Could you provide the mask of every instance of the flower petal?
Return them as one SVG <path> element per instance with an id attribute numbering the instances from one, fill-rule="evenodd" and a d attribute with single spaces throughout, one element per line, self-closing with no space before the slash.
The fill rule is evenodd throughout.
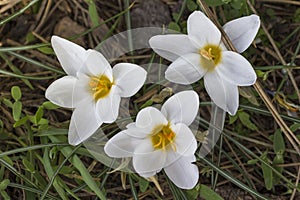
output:
<path id="1" fill-rule="evenodd" d="M 96 106 L 97 114 L 104 123 L 111 123 L 115 121 L 117 119 L 119 111 L 119 107 L 121 99 L 120 95 L 119 94 L 119 88 L 115 86 L 112 86 L 110 93 L 106 97 L 102 98 L 97 101 Z"/>
<path id="2" fill-rule="evenodd" d="M 114 136 L 105 144 L 104 149 L 105 152 L 108 156 L 116 158 L 132 157 L 133 155 L 134 149 L 140 144 L 142 140 L 140 139 L 134 138 L 130 136 L 126 133 L 128 131 L 126 130 L 120 132 Z"/>
<path id="3" fill-rule="evenodd" d="M 81 70 L 82 72 L 87 74 L 90 76 L 95 76 L 106 75 L 112 82 L 112 71 L 111 67 L 109 63 L 103 55 L 99 52 L 95 50 L 89 49 L 87 52 L 87 58 L 85 64 L 86 64 L 86 68 L 82 68 Z"/>
<path id="4" fill-rule="evenodd" d="M 96 115 L 95 110 L 95 106 L 93 101 L 90 102 L 86 101 L 87 102 L 82 102 L 74 111 L 71 118 L 71 121 L 69 129 L 68 138 L 70 144 L 73 145 L 77 145 L 89 138 L 101 125 L 102 123 L 101 119 Z"/>
<path id="5" fill-rule="evenodd" d="M 72 76 L 76 76 L 76 74 L 83 65 L 85 60 L 86 60 L 86 50 L 82 47 L 74 43 L 60 37 L 56 36 L 52 36 L 51 39 L 51 43 L 54 50 L 58 59 L 64 70 L 68 75 Z"/>
<path id="6" fill-rule="evenodd" d="M 194 135 L 187 125 L 183 124 L 184 123 L 181 123 L 174 125 L 170 128 L 176 133 L 175 141 L 176 151 L 179 155 L 186 155 L 184 156 L 190 155 L 194 155 L 195 152 L 197 148 L 197 142 Z"/>
<path id="7" fill-rule="evenodd" d="M 207 92 L 212 100 L 217 106 L 221 108 L 225 111 L 227 112 L 226 92 L 226 89 L 222 79 L 216 70 L 215 71 L 207 73 L 204 77 L 204 84 L 207 91 Z"/>
<path id="8" fill-rule="evenodd" d="M 145 174 L 152 172 L 157 172 L 161 170 L 164 166 L 166 158 L 166 152 L 158 150 L 154 151 L 153 145 L 149 139 L 144 139 L 136 148 L 133 157 L 133 166 L 137 173 L 141 175 L 147 173 Z"/>
<path id="9" fill-rule="evenodd" d="M 197 184 L 199 177 L 199 173 L 198 168 L 195 164 L 191 164 L 196 160 L 194 155 L 192 156 L 187 156 L 189 157 L 183 156 L 181 157 L 175 162 L 168 166 L 164 168 L 166 174 L 175 185 L 180 188 L 185 189 L 192 189 Z"/>
<path id="10" fill-rule="evenodd" d="M 227 110 L 230 115 L 235 115 L 238 109 L 239 103 L 239 96 L 238 87 L 235 85 L 223 79 L 223 83 L 226 90 L 226 98 Z"/>
<path id="11" fill-rule="evenodd" d="M 255 72 L 250 63 L 244 57 L 239 54 L 235 52 L 229 51 L 224 51 L 222 56 L 222 62 L 218 65 L 216 69 L 219 73 L 221 77 L 234 84 L 241 86 L 246 86 L 253 85 L 255 82 L 257 77 Z"/>
<path id="12" fill-rule="evenodd" d="M 74 93 L 75 85 L 77 80 L 75 77 L 71 76 L 65 76 L 53 82 L 47 89 L 45 95 L 48 100 L 49 100 L 53 103 L 62 107 L 69 108 L 74 108 L 76 103 L 73 100 L 73 91 Z"/>
<path id="13" fill-rule="evenodd" d="M 149 41 L 151 47 L 157 54 L 166 59 L 172 61 L 174 61 L 181 56 L 190 53 L 197 53 L 198 49 L 194 45 L 187 35 L 181 34 L 171 34 L 167 35 L 161 35 L 153 36 Z"/>
<path id="14" fill-rule="evenodd" d="M 221 33 L 218 29 L 209 18 L 205 16 L 205 14 L 199 11 L 194 11 L 189 17 L 187 22 L 188 36 L 197 43 L 199 47 L 202 47 L 208 43 L 217 45 L 220 43 L 221 39 Z"/>
<path id="15" fill-rule="evenodd" d="M 206 72 L 207 71 L 200 67 L 200 55 L 195 53 L 189 53 L 191 54 L 187 54 L 180 57 L 171 64 L 166 71 L 165 74 L 166 79 L 172 82 L 182 84 L 190 84 L 195 82 L 202 78 L 203 76 Z"/>
<path id="16" fill-rule="evenodd" d="M 163 124 L 164 125 L 166 125 L 168 122 L 164 115 L 157 109 L 153 107 L 147 107 L 143 109 L 137 114 L 136 121 L 136 127 L 144 129 L 149 131 L 149 133 L 156 127 Z"/>
<path id="17" fill-rule="evenodd" d="M 223 26 L 223 28 L 226 33 L 236 49 L 239 53 L 241 53 L 247 49 L 253 41 L 259 29 L 260 25 L 260 21 L 259 16 L 255 15 L 249 15 L 251 16 L 242 17 L 231 21 L 227 23 Z"/>
<path id="18" fill-rule="evenodd" d="M 136 127 L 135 123 L 131 123 L 127 125 L 126 128 L 127 128 L 126 133 L 132 137 L 140 138 L 144 138 L 150 134 L 149 130 L 141 128 Z"/>
<path id="19" fill-rule="evenodd" d="M 198 112 L 199 102 L 199 98 L 196 92 L 192 91 L 183 91 L 174 95 L 167 100 L 163 105 L 161 109 L 161 111 L 166 118 L 174 124 L 182 122 L 188 126 L 193 122 Z"/>
<path id="20" fill-rule="evenodd" d="M 112 70 L 113 75 L 115 84 L 120 88 L 120 96 L 123 97 L 129 97 L 134 95 L 143 85 L 146 79 L 147 73 L 143 68 L 139 66 L 134 64 L 124 63 L 118 63 L 120 64 L 115 65 Z"/>

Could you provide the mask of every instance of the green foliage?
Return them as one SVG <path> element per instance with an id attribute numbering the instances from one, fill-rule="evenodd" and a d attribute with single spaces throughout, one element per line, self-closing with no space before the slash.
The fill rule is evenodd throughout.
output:
<path id="1" fill-rule="evenodd" d="M 198 7 L 197 3 L 193 0 L 187 0 L 187 3 L 186 4 L 189 11 L 192 12 L 198 9 Z"/>
<path id="2" fill-rule="evenodd" d="M 272 169 L 268 166 L 262 162 L 261 165 L 262 170 L 264 179 L 264 181 L 266 189 L 271 190 L 273 186 L 273 176 Z M 261 157 L 261 159 L 267 163 L 268 163 L 267 152 L 265 152 Z"/>
<path id="3" fill-rule="evenodd" d="M 7 194 L 5 190 L 6 190 L 8 185 L 9 185 L 10 181 L 9 179 L 4 179 L 4 180 L 0 182 L 0 194 L 4 200 L 10 200 L 10 198 L 8 194 Z"/>
<path id="4" fill-rule="evenodd" d="M 189 200 L 195 200 L 200 198 L 206 200 L 222 200 L 224 199 L 213 190 L 209 187 L 203 184 L 197 184 L 194 188 L 190 190 L 186 190 L 185 192 Z"/>
<path id="5" fill-rule="evenodd" d="M 40 50 L 39 51 L 45 54 L 50 55 L 54 54 L 54 52 L 52 48 L 48 47 L 40 47 L 36 49 Z"/>
<path id="6" fill-rule="evenodd" d="M 88 8 L 90 18 L 92 22 L 93 26 L 98 26 L 99 24 L 99 18 L 98 14 L 94 0 L 85 0 L 88 4 L 89 7 Z"/>
<path id="7" fill-rule="evenodd" d="M 250 117 L 251 116 L 247 113 L 243 111 L 238 111 L 238 117 L 243 125 L 250 129 L 251 130 L 253 130 L 254 131 L 258 129 L 255 124 L 251 122 Z"/>
<path id="8" fill-rule="evenodd" d="M 178 32 L 181 32 L 181 28 L 178 24 L 174 22 L 170 22 L 168 26 L 168 29 L 174 30 Z"/>

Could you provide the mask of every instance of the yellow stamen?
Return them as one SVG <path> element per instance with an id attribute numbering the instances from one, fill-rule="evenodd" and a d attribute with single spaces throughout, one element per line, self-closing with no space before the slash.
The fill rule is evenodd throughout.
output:
<path id="1" fill-rule="evenodd" d="M 113 84 L 113 82 L 111 82 L 107 76 L 103 75 L 102 75 L 98 77 L 95 76 L 91 77 L 89 82 L 89 86 L 93 95 L 95 101 L 100 100 L 98 99 L 103 98 L 108 95 L 110 91 Z"/>
<path id="2" fill-rule="evenodd" d="M 170 124 L 166 125 L 162 125 L 155 128 L 154 129 L 152 132 L 151 138 L 154 149 L 160 149 L 165 150 L 168 146 L 170 144 L 172 149 L 175 151 L 176 151 L 176 147 L 174 143 L 174 140 L 176 135 L 172 130 L 170 127 Z"/>
<path id="3" fill-rule="evenodd" d="M 222 50 L 220 47 L 220 46 L 209 44 L 203 47 L 203 48 L 199 50 L 199 53 L 201 56 L 200 62 L 203 67 L 209 71 L 213 71 L 218 64 L 220 63 L 222 55 Z"/>

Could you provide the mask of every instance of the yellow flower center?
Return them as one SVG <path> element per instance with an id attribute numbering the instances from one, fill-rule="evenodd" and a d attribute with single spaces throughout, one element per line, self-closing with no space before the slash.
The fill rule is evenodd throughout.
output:
<path id="1" fill-rule="evenodd" d="M 151 138 L 154 149 L 158 150 L 159 149 L 165 150 L 168 145 L 171 144 L 172 149 L 175 151 L 176 151 L 176 147 L 174 144 L 174 140 L 176 135 L 172 130 L 170 127 L 169 123 L 168 125 L 161 125 L 155 128 L 154 129 L 152 132 Z"/>
<path id="2" fill-rule="evenodd" d="M 201 55 L 200 62 L 203 67 L 209 71 L 213 71 L 218 64 L 220 63 L 222 56 L 222 50 L 220 47 L 220 46 L 209 44 L 203 48 L 199 50 L 199 54 Z"/>
<path id="3" fill-rule="evenodd" d="M 94 100 L 96 101 L 102 98 L 103 98 L 108 95 L 110 91 L 113 84 L 113 82 L 111 82 L 107 76 L 103 75 L 102 75 L 98 77 L 94 76 L 91 77 L 89 82 L 89 86 L 93 94 Z"/>

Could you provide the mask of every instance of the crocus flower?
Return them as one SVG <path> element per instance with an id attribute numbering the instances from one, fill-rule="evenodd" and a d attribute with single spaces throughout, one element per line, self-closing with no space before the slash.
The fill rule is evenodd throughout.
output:
<path id="1" fill-rule="evenodd" d="M 106 144 L 104 148 L 107 155 L 111 157 L 120 158 L 132 157 L 133 167 L 138 174 L 144 177 L 151 177 L 163 169 L 172 182 L 179 187 L 185 189 L 193 188 L 197 183 L 199 175 L 197 166 L 191 163 L 196 161 L 194 154 L 196 150 L 197 144 L 195 137 L 188 126 L 192 123 L 195 118 L 198 111 L 199 101 L 197 93 L 193 91 L 184 91 L 176 94 L 169 98 L 162 106 L 161 110 L 151 107 L 143 108 L 137 115 L 136 122 L 127 125 L 127 129 L 120 132 L 111 138 Z"/>
<path id="2" fill-rule="evenodd" d="M 119 106 L 121 97 L 129 97 L 135 94 L 141 88 L 145 81 L 147 72 L 144 69 L 134 64 L 124 63 L 117 64 L 112 68 L 102 54 L 92 49 L 86 50 L 82 47 L 76 44 L 54 35 L 51 39 L 51 43 L 60 63 L 67 75 L 53 82 L 46 90 L 46 98 L 52 102 L 62 107 L 70 108 L 74 108 L 70 124 L 68 135 L 69 144 L 76 145 L 82 142 L 88 138 L 100 127 L 102 123 L 111 123 L 115 121 L 118 115 Z"/>
<path id="3" fill-rule="evenodd" d="M 250 63 L 244 57 L 237 53 L 232 51 L 228 51 L 221 42 L 221 33 L 215 25 L 200 11 L 195 11 L 189 17 L 187 23 L 187 35 L 181 34 L 176 34 L 160 35 L 152 37 L 149 42 L 151 46 L 156 53 L 172 62 L 166 71 L 165 76 L 169 81 L 181 84 L 190 84 L 195 82 L 204 77 L 204 81 L 205 87 L 209 95 L 215 104 L 232 115 L 236 113 L 239 103 L 238 86 L 248 86 L 254 84 L 256 80 L 256 75 Z M 242 52 L 249 47 L 256 35 L 260 25 L 259 17 L 255 15 L 244 17 L 231 21 L 224 25 L 224 30 L 228 35 L 238 52 Z"/>

